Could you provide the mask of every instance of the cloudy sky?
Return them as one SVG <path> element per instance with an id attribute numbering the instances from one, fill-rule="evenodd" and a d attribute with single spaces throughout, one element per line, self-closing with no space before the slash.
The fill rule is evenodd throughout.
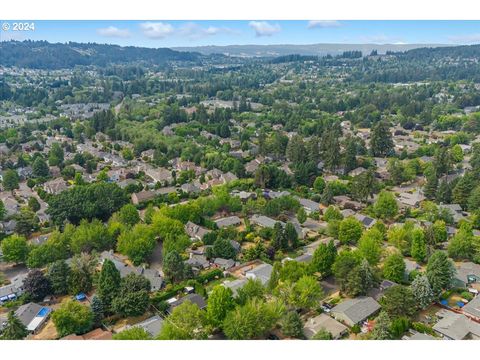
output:
<path id="1" fill-rule="evenodd" d="M 211 45 L 254 44 L 301 44 L 324 43 L 368 43 L 383 44 L 387 43 L 464 44 L 480 43 L 480 21 L 324 21 L 320 20 L 300 21 L 264 21 L 260 20 L 244 21 L 153 21 L 35 21 L 35 30 L 27 32 L 0 31 L 0 40 L 19 39 L 46 40 L 52 42 L 91 42 L 152 47 L 165 47 Z"/>

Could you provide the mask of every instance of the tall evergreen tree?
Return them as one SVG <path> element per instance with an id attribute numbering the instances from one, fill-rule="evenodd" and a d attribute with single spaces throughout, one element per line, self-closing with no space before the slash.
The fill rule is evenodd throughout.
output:
<path id="1" fill-rule="evenodd" d="M 116 268 L 114 264 L 110 259 L 106 259 L 103 264 L 99 275 L 97 287 L 97 292 L 105 310 L 110 310 L 111 304 L 114 298 L 118 295 L 120 287 L 121 278 L 120 273 Z"/>
<path id="2" fill-rule="evenodd" d="M 8 318 L 7 323 L 1 333 L 0 338 L 2 340 L 21 340 L 25 338 L 28 334 L 28 330 L 18 318 L 13 310 L 8 313 Z"/>
<path id="3" fill-rule="evenodd" d="M 371 150 L 373 155 L 380 157 L 385 157 L 392 153 L 394 148 L 392 137 L 388 123 L 384 121 L 381 121 L 373 126 L 372 131 L 370 142 Z"/>

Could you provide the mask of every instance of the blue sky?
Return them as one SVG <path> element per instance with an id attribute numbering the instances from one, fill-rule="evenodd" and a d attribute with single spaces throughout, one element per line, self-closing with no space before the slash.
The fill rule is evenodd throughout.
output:
<path id="1" fill-rule="evenodd" d="M 0 40 L 19 39 L 46 40 L 52 42 L 92 42 L 151 47 L 165 47 L 211 45 L 254 44 L 301 44 L 324 43 L 374 43 L 378 44 L 391 43 L 418 43 L 467 44 L 480 43 L 480 21 L 341 21 L 228 21 L 153 21 L 35 21 L 35 31 L 26 32 L 0 31 Z M 16 21 L 5 21 L 11 24 Z"/>

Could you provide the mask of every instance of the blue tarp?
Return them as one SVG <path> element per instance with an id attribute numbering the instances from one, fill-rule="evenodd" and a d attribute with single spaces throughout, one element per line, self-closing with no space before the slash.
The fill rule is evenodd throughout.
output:
<path id="1" fill-rule="evenodd" d="M 456 303 L 458 307 L 462 308 L 465 304 L 463 302 L 459 301 Z"/>
<path id="2" fill-rule="evenodd" d="M 448 301 L 446 300 L 441 300 L 440 303 L 445 306 L 448 306 Z"/>
<path id="3" fill-rule="evenodd" d="M 84 293 L 80 293 L 75 296 L 76 300 L 81 301 L 86 300 L 86 295 Z"/>

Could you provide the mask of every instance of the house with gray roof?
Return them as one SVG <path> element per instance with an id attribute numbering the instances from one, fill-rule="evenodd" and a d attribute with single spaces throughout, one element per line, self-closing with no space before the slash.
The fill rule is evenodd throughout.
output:
<path id="1" fill-rule="evenodd" d="M 305 335 L 309 340 L 322 330 L 329 332 L 332 336 L 333 339 L 338 339 L 347 334 L 348 332 L 348 327 L 326 314 L 323 313 L 315 317 L 308 319 L 304 325 L 303 331 Z"/>
<path id="2" fill-rule="evenodd" d="M 477 296 L 474 298 L 463 307 L 462 310 L 464 314 L 480 322 L 480 296 Z"/>
<path id="3" fill-rule="evenodd" d="M 309 214 L 313 212 L 319 211 L 320 207 L 320 204 L 314 201 L 308 199 L 297 197 L 296 197 L 300 204 L 304 209 L 307 214 Z"/>
<path id="4" fill-rule="evenodd" d="M 187 234 L 193 241 L 197 240 L 201 241 L 206 234 L 210 232 L 211 231 L 207 229 L 190 221 L 188 221 L 185 225 L 185 230 Z"/>
<path id="5" fill-rule="evenodd" d="M 52 310 L 51 308 L 42 306 L 36 303 L 30 302 L 19 307 L 15 312 L 17 317 L 27 329 L 30 333 L 36 333 L 46 322 Z"/>
<path id="6" fill-rule="evenodd" d="M 166 311 L 170 314 L 172 313 L 175 308 L 187 301 L 189 301 L 198 306 L 201 310 L 206 308 L 207 303 L 206 302 L 204 298 L 198 294 L 194 293 L 190 293 L 181 298 L 174 301 L 170 303 L 170 308 Z"/>
<path id="7" fill-rule="evenodd" d="M 368 229 L 375 225 L 375 224 L 377 221 L 377 220 L 368 216 L 366 216 L 362 214 L 357 213 L 353 216 L 359 221 Z"/>
<path id="8" fill-rule="evenodd" d="M 243 287 L 247 282 L 248 280 L 245 278 L 241 278 L 243 279 L 236 279 L 232 281 L 226 281 L 221 285 L 227 288 L 231 289 L 234 297 L 237 296 L 238 293 L 237 293 L 239 289 Z"/>
<path id="9" fill-rule="evenodd" d="M 456 287 L 466 287 L 472 283 L 480 283 L 480 265 L 472 262 L 462 262 L 457 266 L 456 271 L 453 282 Z"/>
<path id="10" fill-rule="evenodd" d="M 465 218 L 466 213 L 464 212 L 459 204 L 442 204 L 438 206 L 440 207 L 438 208 L 447 210 L 452 214 L 454 222 L 457 223 L 461 220 Z"/>
<path id="11" fill-rule="evenodd" d="M 250 270 L 246 271 L 245 276 L 250 279 L 258 279 L 263 285 L 267 284 L 270 279 L 272 272 L 273 268 L 271 264 L 263 263 Z"/>
<path id="12" fill-rule="evenodd" d="M 236 226 L 240 225 L 242 221 L 241 220 L 238 216 L 228 216 L 230 217 L 226 217 L 215 220 L 214 221 L 218 228 L 222 228 L 232 226 Z"/>
<path id="13" fill-rule="evenodd" d="M 353 299 L 348 299 L 335 306 L 331 311 L 332 316 L 336 319 L 350 326 L 354 325 L 359 324 L 377 313 L 381 308 L 380 304 L 371 297 L 358 297 Z"/>
<path id="14" fill-rule="evenodd" d="M 215 258 L 213 262 L 215 266 L 224 270 L 227 270 L 235 266 L 236 266 L 236 262 L 232 259 Z"/>
<path id="15" fill-rule="evenodd" d="M 163 321 L 164 321 L 159 315 L 155 315 L 143 321 L 132 326 L 132 327 L 136 327 L 144 329 L 148 334 L 154 338 L 159 334 L 163 326 Z"/>
<path id="16" fill-rule="evenodd" d="M 266 216 L 262 215 L 255 214 L 251 216 L 250 221 L 253 224 L 261 227 L 272 228 L 274 227 L 277 222 L 278 222 L 283 226 L 281 227 L 285 226 L 285 223 L 278 221 Z"/>
<path id="17" fill-rule="evenodd" d="M 436 332 L 444 338 L 454 340 L 480 340 L 480 324 L 470 320 L 467 316 L 443 309 L 435 314 L 441 319 L 432 327 Z"/>

